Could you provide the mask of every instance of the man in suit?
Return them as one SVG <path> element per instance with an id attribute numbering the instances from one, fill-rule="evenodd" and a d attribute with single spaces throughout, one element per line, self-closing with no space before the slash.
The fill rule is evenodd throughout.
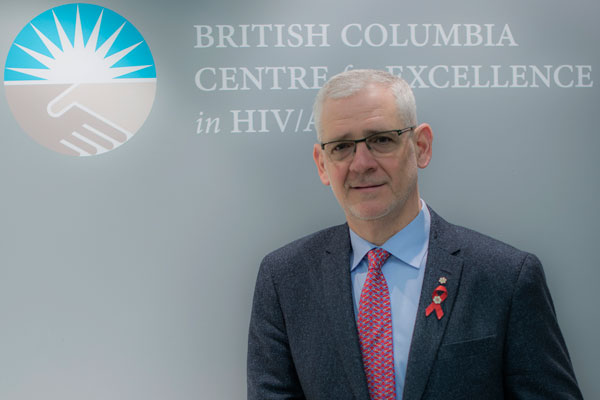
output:
<path id="1" fill-rule="evenodd" d="M 313 156 L 322 182 L 331 187 L 346 216 L 346 224 L 329 228 L 295 241 L 266 256 L 261 264 L 256 285 L 248 341 L 248 398 L 252 400 L 285 399 L 366 399 L 582 399 L 539 261 L 535 256 L 465 228 L 449 224 L 426 205 L 419 195 L 417 170 L 427 166 L 432 156 L 432 130 L 428 124 L 417 124 L 414 97 L 408 85 L 399 78 L 381 71 L 355 70 L 334 76 L 318 93 L 314 110 L 319 143 L 314 146 Z"/>

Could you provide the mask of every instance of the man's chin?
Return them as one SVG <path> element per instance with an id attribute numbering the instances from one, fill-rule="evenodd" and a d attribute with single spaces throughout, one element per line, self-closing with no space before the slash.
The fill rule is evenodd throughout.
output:
<path id="1" fill-rule="evenodd" d="M 373 221 L 381 219 L 385 217 L 390 214 L 390 207 L 378 207 L 370 206 L 372 207 L 364 206 L 352 206 L 348 208 L 348 214 L 355 219 L 365 221 Z"/>

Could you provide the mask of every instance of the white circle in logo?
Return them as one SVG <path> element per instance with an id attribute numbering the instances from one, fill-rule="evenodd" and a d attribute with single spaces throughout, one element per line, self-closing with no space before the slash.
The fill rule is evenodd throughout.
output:
<path id="1" fill-rule="evenodd" d="M 110 151 L 129 140 L 140 128 L 148 116 L 154 100 L 156 88 L 156 72 L 154 60 L 147 44 L 137 29 L 123 17 L 109 9 L 94 5 L 81 3 L 64 5 L 50 9 L 34 18 L 17 36 L 8 53 L 4 71 L 4 83 L 9 106 L 23 130 L 39 143 L 56 152 L 76 156 L 96 155 Z"/>

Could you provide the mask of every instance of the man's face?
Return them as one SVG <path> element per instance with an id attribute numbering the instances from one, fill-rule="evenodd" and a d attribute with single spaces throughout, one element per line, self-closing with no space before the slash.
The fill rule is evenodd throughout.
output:
<path id="1" fill-rule="evenodd" d="M 414 131 L 401 134 L 399 148 L 392 153 L 376 157 L 369 151 L 364 143 L 357 144 L 355 154 L 347 160 L 333 162 L 316 143 L 314 150 L 314 157 L 321 180 L 325 185 L 331 185 L 333 192 L 344 211 L 351 228 L 354 222 L 386 219 L 386 222 L 409 220 L 415 217 L 420 207 L 417 183 L 417 173 L 418 167 L 424 168 L 428 163 L 431 155 L 431 131 L 428 125 L 423 124 Z M 406 128 L 405 124 L 397 114 L 395 97 L 389 89 L 379 85 L 369 85 L 350 97 L 338 99 L 326 99 L 323 105 L 321 123 L 322 143 L 340 139 L 359 139 L 376 132 Z"/>

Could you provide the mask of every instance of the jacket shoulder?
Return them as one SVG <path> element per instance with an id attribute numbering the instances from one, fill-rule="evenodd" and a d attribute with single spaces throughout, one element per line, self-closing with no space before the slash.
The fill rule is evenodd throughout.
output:
<path id="1" fill-rule="evenodd" d="M 536 256 L 528 252 L 519 249 L 511 245 L 482 233 L 473 230 L 462 226 L 449 223 L 438 215 L 432 212 L 431 243 L 435 243 L 450 253 L 457 255 L 465 260 L 474 260 L 484 265 L 511 265 L 518 267 L 528 258 L 533 259 L 535 263 L 540 263 Z"/>

